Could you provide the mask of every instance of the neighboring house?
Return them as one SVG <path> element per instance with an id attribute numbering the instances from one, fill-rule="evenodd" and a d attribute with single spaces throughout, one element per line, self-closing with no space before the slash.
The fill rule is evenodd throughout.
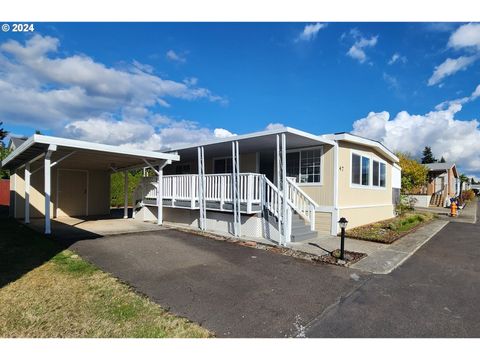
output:
<path id="1" fill-rule="evenodd" d="M 29 138 L 25 137 L 18 137 L 10 136 L 8 147 L 9 150 L 12 151 L 16 149 Z"/>
<path id="2" fill-rule="evenodd" d="M 460 191 L 460 185 L 459 176 L 455 163 L 432 163 L 430 164 L 426 164 L 429 170 L 427 188 L 427 195 L 431 196 L 430 205 L 437 206 L 445 206 L 449 203 L 449 199 L 458 195 Z"/>
<path id="3" fill-rule="evenodd" d="M 348 218 L 350 228 L 393 217 L 400 192 L 400 169 L 397 156 L 379 142 L 346 133 L 319 136 L 291 128 L 273 130 L 219 139 L 209 142 L 169 150 L 180 156 L 180 161 L 165 167 L 163 177 L 163 220 L 171 224 L 194 227 L 224 233 L 233 233 L 240 236 L 272 239 L 281 243 L 311 239 L 320 234 L 337 234 L 339 217 Z M 156 220 L 157 202 L 157 177 L 145 180 L 136 191 L 136 217 L 145 220 Z M 285 196 L 288 202 L 283 202 Z"/>
<path id="4" fill-rule="evenodd" d="M 346 133 L 340 133 L 320 136 L 290 128 L 272 130 L 225 138 L 161 152 L 146 151 L 40 135 L 34 135 L 23 142 L 2 162 L 2 166 L 11 170 L 12 215 L 28 222 L 31 217 L 45 217 L 45 232 L 50 234 L 50 218 L 70 216 L 101 216 L 109 214 L 109 184 L 111 172 L 148 168 L 152 177 L 144 177 L 134 193 L 135 205 L 133 216 L 138 220 L 155 220 L 159 225 L 165 221 L 172 225 L 192 227 L 214 232 L 246 237 L 270 239 L 283 245 L 291 241 L 309 240 L 320 234 L 338 234 L 338 221 L 342 216 L 348 219 L 350 228 L 393 217 L 400 188 L 400 170 L 397 157 L 381 143 Z M 126 197 L 125 214 L 128 206 Z"/>

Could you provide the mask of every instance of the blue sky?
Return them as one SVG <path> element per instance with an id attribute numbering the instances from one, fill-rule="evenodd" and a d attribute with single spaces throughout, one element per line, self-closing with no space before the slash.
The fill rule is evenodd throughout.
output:
<path id="1" fill-rule="evenodd" d="M 478 101 L 474 93 L 479 83 L 480 26 L 476 24 L 442 23 L 181 23 L 36 23 L 34 34 L 10 33 L 0 33 L 0 100 L 7 108 L 0 109 L 0 120 L 12 134 L 30 135 L 36 128 L 48 134 L 141 147 L 158 148 L 218 136 L 251 132 L 282 124 L 318 134 L 349 131 L 380 140 L 395 150 L 407 151 L 417 156 L 425 145 L 431 145 L 436 155 L 458 162 L 467 173 L 476 174 L 480 172 L 478 116 Z"/>

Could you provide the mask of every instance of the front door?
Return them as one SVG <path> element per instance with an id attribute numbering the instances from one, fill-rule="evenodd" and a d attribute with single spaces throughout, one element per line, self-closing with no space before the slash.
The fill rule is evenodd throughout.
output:
<path id="1" fill-rule="evenodd" d="M 58 172 L 57 213 L 57 217 L 76 216 L 83 216 L 88 215 L 87 210 L 87 189 L 88 183 L 87 179 L 88 175 L 87 171 L 81 170 L 75 170 L 59 169 Z"/>

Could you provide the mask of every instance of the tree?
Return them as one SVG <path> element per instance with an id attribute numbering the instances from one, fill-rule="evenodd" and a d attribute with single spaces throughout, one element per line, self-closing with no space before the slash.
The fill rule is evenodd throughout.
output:
<path id="1" fill-rule="evenodd" d="M 3 126 L 3 122 L 0 122 L 0 161 L 1 161 L 7 157 L 9 153 L 9 150 L 8 150 L 3 142 L 4 138 L 8 135 L 8 131 L 4 130 Z M 4 179 L 5 178 L 9 178 L 10 174 L 8 170 L 0 169 L 0 178 Z"/>
<path id="2" fill-rule="evenodd" d="M 427 181 L 428 169 L 425 165 L 421 164 L 410 156 L 409 154 L 401 153 L 397 153 L 397 157 L 399 158 L 399 164 L 402 169 L 401 182 L 401 190 L 402 194 L 407 194 L 418 191 L 421 187 L 425 185 Z"/>
<path id="3" fill-rule="evenodd" d="M 442 156 L 439 162 L 441 163 L 445 163 L 446 161 L 444 157 Z"/>
<path id="4" fill-rule="evenodd" d="M 0 145 L 2 148 L 6 146 L 4 144 L 3 142 L 4 138 L 8 135 L 8 131 L 4 130 L 3 126 L 3 122 L 0 121 L 0 140 L 1 144 Z"/>
<path id="5" fill-rule="evenodd" d="M 461 198 L 463 188 L 463 184 L 465 183 L 469 183 L 469 179 L 465 174 L 461 174 L 459 177 L 460 182 L 460 186 L 459 197 Z"/>
<path id="6" fill-rule="evenodd" d="M 437 162 L 437 160 L 433 155 L 433 153 L 431 147 L 427 146 L 426 146 L 423 151 L 423 156 L 421 160 L 422 164 L 428 164 Z"/>

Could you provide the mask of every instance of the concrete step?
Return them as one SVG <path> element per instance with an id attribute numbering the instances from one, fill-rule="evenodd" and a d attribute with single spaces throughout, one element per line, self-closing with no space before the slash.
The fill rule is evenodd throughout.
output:
<path id="1" fill-rule="evenodd" d="M 312 231 L 308 229 L 309 230 L 305 230 L 305 231 L 293 234 L 293 232 L 292 231 L 291 240 L 293 242 L 299 242 L 313 239 L 317 237 L 317 231 Z"/>

